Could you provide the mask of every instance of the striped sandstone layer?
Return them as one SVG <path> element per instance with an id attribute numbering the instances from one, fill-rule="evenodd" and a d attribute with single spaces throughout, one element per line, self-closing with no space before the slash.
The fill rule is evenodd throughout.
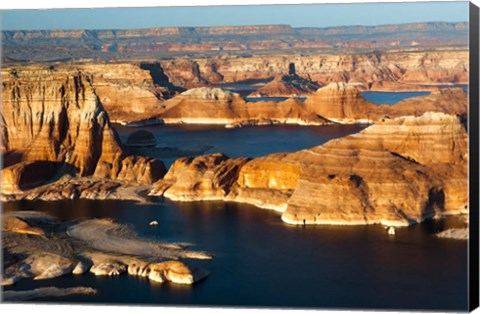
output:
<path id="1" fill-rule="evenodd" d="M 116 180 L 120 182 L 150 183 L 157 180 L 163 176 L 165 169 L 162 162 L 150 158 L 134 156 L 126 154 L 92 85 L 92 76 L 73 70 L 62 75 L 52 75 L 51 70 L 24 69 L 20 71 L 1 72 L 3 80 L 1 121 L 2 151 L 4 162 L 2 173 L 2 194 L 21 193 L 39 185 L 54 181 L 65 174 L 81 177 L 89 177 L 100 180 Z"/>
<path id="2" fill-rule="evenodd" d="M 412 224 L 434 216 L 463 213 L 468 211 L 467 170 L 467 133 L 459 118 L 453 115 L 428 112 L 419 117 L 409 116 L 381 121 L 356 134 L 331 141 L 323 145 L 293 153 L 279 153 L 249 160 L 243 158 L 231 159 L 223 155 L 207 155 L 194 158 L 178 160 L 171 168 L 163 180 L 158 181 L 150 193 L 181 201 L 220 200 L 250 203 L 260 207 L 274 209 L 282 213 L 282 220 L 292 224 L 374 224 L 379 223 L 402 226 Z"/>

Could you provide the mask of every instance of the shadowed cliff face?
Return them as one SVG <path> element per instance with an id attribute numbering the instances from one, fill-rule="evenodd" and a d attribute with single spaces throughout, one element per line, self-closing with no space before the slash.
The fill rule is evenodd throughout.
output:
<path id="1" fill-rule="evenodd" d="M 324 145 L 288 154 L 275 154 L 250 160 L 230 159 L 223 156 L 209 155 L 183 160 L 174 164 L 164 179 L 155 184 L 151 194 L 164 196 L 171 199 L 185 201 L 216 199 L 250 203 L 258 206 L 283 212 L 282 219 L 286 222 L 294 224 L 368 224 L 381 223 L 389 225 L 408 225 L 436 215 L 454 214 L 468 211 L 467 173 L 467 133 L 459 118 L 441 113 L 426 113 L 419 117 L 409 116 L 381 121 L 359 133 L 328 142 Z"/>
<path id="2" fill-rule="evenodd" d="M 2 183 L 3 191 L 19 189 L 28 183 L 30 170 L 35 168 L 35 162 L 50 162 L 52 166 L 44 169 L 50 169 L 48 178 L 67 173 L 74 175 L 144 182 L 152 182 L 163 175 L 164 168 L 161 162 L 142 157 L 125 156 L 117 134 L 110 124 L 108 116 L 94 90 L 91 76 L 80 71 L 71 70 L 55 76 L 54 69 L 23 68 L 18 70 L 2 71 L 3 78 L 1 124 L 3 138 L 2 151 L 6 168 L 2 170 L 2 177 L 11 179 Z"/>

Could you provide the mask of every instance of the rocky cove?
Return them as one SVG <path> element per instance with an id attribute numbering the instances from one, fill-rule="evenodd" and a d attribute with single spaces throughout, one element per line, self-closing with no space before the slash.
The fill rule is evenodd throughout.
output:
<path id="1" fill-rule="evenodd" d="M 167 215 L 160 219 L 158 228 L 147 227 L 149 220 L 145 219 L 134 228 L 146 237 L 152 229 L 161 241 L 193 242 L 208 247 L 214 233 L 200 236 L 205 230 L 194 226 L 200 221 L 226 219 L 213 228 L 225 235 L 224 242 L 245 249 L 236 253 L 214 243 L 208 251 L 226 263 L 211 267 L 209 261 L 191 263 L 212 271 L 232 267 L 225 275 L 246 274 L 237 264 L 247 259 L 240 252 L 255 257 L 249 260 L 251 267 L 267 261 L 262 250 L 287 234 L 292 234 L 292 244 L 301 239 L 304 231 L 308 239 L 305 250 L 323 253 L 325 246 L 330 248 L 330 263 L 324 262 L 327 270 L 350 256 L 348 250 L 360 243 L 398 247 L 404 239 L 409 247 L 424 243 L 443 246 L 458 256 L 447 261 L 458 266 L 457 279 L 464 273 L 465 243 L 435 238 L 434 234 L 445 229 L 444 217 L 468 213 L 467 184 L 467 134 L 464 120 L 467 112 L 466 93 L 460 89 L 433 89 L 430 94 L 403 100 L 393 105 L 379 105 L 368 102 L 354 85 L 341 82 L 320 87 L 301 101 L 293 99 L 250 103 L 237 93 L 217 88 L 197 87 L 162 99 L 154 92 L 155 102 L 146 101 L 153 109 L 145 109 L 148 115 L 179 126 L 152 126 L 151 130 L 167 128 L 164 136 L 193 122 L 205 124 L 218 122 L 222 131 L 245 132 L 244 139 L 264 137 L 251 148 L 224 150 L 214 139 L 228 134 L 215 132 L 215 127 L 208 126 L 204 136 L 212 139 L 211 148 L 187 157 L 173 156 L 168 160 L 134 152 L 126 146 L 121 127 L 111 123 L 109 116 L 117 111 L 114 107 L 105 106 L 98 79 L 85 68 L 70 69 L 59 76 L 56 68 L 29 68 L 4 71 L 2 119 L 2 153 L 5 159 L 2 174 L 2 197 L 5 206 L 17 219 L 13 228 L 1 225 L 13 242 L 35 240 L 39 235 L 23 231 L 38 227 L 35 218 L 20 216 L 15 210 L 33 209 L 48 212 L 57 206 L 74 210 L 54 210 L 56 216 L 61 217 L 52 234 L 67 226 L 100 223 L 75 221 L 82 218 L 114 218 L 128 224 L 133 212 L 125 219 L 113 211 L 115 207 L 125 208 L 112 199 L 132 199 L 143 203 L 125 203 L 135 211 L 150 207 L 153 216 L 165 206 Z M 74 269 L 77 260 L 90 259 L 91 265 L 104 270 L 114 264 L 118 272 L 143 273 L 145 268 L 158 270 L 158 278 L 167 278 L 168 267 L 160 265 L 168 255 L 158 260 L 139 260 L 137 255 L 111 261 L 111 248 L 106 262 L 104 249 L 75 242 L 74 253 L 70 252 L 63 275 Z M 35 251 L 12 268 L 13 278 L 48 278 L 40 265 L 48 264 Z M 235 288 L 225 293 L 223 302 L 215 298 L 188 297 L 191 292 L 177 292 L 167 284 L 165 304 L 180 300 L 197 304 L 234 304 Z M 461 294 L 432 281 L 420 286 L 424 298 L 428 289 L 449 295 L 442 304 L 430 299 L 429 307 L 456 308 Z M 306 277 L 320 257 L 315 255 L 301 266 L 291 260 L 299 254 L 298 247 L 290 245 L 292 259 L 276 257 L 295 268 L 308 270 L 296 272 L 298 280 L 290 279 L 300 285 L 306 279 L 313 289 L 319 282 L 311 282 Z M 401 303 L 397 298 L 362 301 L 352 294 L 346 306 L 390 307 Z M 344 233 L 351 245 L 339 253 L 324 241 L 317 242 L 316 237 L 334 238 Z M 284 305 L 329 304 L 328 298 L 318 304 L 311 295 L 302 296 L 294 293 L 296 298 Z M 423 266 L 401 258 L 394 270 L 406 266 L 408 275 L 415 277 Z M 425 223 L 402 229 L 392 241 L 380 225 L 406 226 L 421 222 Z M 252 246 L 255 225 L 269 236 L 264 245 Z M 417 254 L 441 268 L 436 251 Z M 395 259 L 394 249 L 386 249 L 381 265 Z M 242 136 L 240 132 L 222 141 L 234 146 Z M 244 305 L 262 303 L 257 296 L 249 295 Z M 322 227 L 313 225 L 378 225 L 367 227 Z M 210 294 L 229 284 L 225 281 L 215 284 L 216 288 L 202 293 Z M 345 282 L 361 282 L 363 277 L 351 274 L 353 279 L 339 278 Z M 238 235 L 227 231 L 241 224 L 246 226 Z M 179 231 L 191 228 L 198 231 L 193 233 L 176 237 Z M 326 272 L 320 280 L 338 280 L 339 272 L 327 277 Z M 291 141 L 287 135 L 296 132 L 304 139 Z M 103 285 L 101 281 L 87 276 L 83 281 Z M 341 296 L 336 289 L 330 294 L 332 303 Z M 378 278 L 398 278 L 388 271 Z M 162 244 L 183 251 L 184 245 Z M 286 126 L 289 122 L 316 126 Z M 229 125 L 246 127 L 230 130 L 223 127 Z M 277 274 L 272 271 L 269 275 L 272 285 Z M 177 138 L 170 145 L 176 147 L 183 139 Z M 254 283 L 257 274 L 241 285 Z M 91 255 L 93 250 L 100 257 L 97 263 Z M 181 268 L 190 270 L 198 268 L 181 264 Z M 132 261 L 143 264 L 139 272 Z M 363 235 L 358 243 L 352 240 L 358 234 Z M 118 279 L 129 286 L 132 279 Z M 280 212 L 268 212 L 246 204 Z M 359 269 L 347 263 L 346 269 Z M 377 289 L 386 283 L 379 279 Z M 462 291 L 457 280 L 455 291 Z M 260 124 L 279 124 L 259 128 Z M 135 300 L 149 300 L 137 295 Z M 161 198 L 148 199 L 147 194 Z M 87 208 L 94 208 L 101 213 L 92 212 Z M 30 272 L 22 273 L 29 264 Z M 282 134 L 282 128 L 291 128 Z M 31 285 L 27 279 L 24 287 Z"/>

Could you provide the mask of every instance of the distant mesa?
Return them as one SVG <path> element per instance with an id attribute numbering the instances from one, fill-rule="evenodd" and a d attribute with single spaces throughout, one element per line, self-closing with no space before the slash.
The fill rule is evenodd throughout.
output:
<path id="1" fill-rule="evenodd" d="M 142 129 L 134 132 L 128 136 L 127 142 L 127 146 L 136 147 L 151 147 L 156 145 L 157 141 L 154 135 L 150 132 Z"/>

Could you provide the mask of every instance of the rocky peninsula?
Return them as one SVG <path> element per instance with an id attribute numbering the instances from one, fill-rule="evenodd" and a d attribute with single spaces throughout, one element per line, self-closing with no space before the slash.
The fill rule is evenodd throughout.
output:
<path id="1" fill-rule="evenodd" d="M 10 285 L 27 278 L 38 280 L 50 279 L 69 274 L 80 275 L 87 272 L 91 272 L 97 276 L 116 276 L 125 273 L 134 276 L 146 277 L 152 281 L 161 283 L 169 281 L 179 284 L 191 284 L 206 277 L 209 273 L 202 269 L 188 266 L 178 259 L 208 259 L 212 257 L 206 253 L 187 250 L 186 245 L 170 243 L 162 243 L 140 239 L 126 226 L 118 224 L 110 220 L 100 219 L 61 222 L 48 215 L 33 211 L 3 213 L 2 229 L 3 265 L 2 285 Z M 91 293 L 96 291 L 81 289 L 70 293 Z M 12 297 L 18 297 L 13 293 Z"/>
<path id="2" fill-rule="evenodd" d="M 294 153 L 284 154 L 280 153 L 253 159 L 241 158 L 233 159 L 221 154 L 179 159 L 170 169 L 163 179 L 155 183 L 150 195 L 162 195 L 167 198 L 178 201 L 220 200 L 251 203 L 259 207 L 273 209 L 282 213 L 282 221 L 293 224 L 372 224 L 379 223 L 396 226 L 405 226 L 431 217 L 468 212 L 467 166 L 468 162 L 467 137 L 465 127 L 457 116 L 428 112 L 419 117 L 409 116 L 380 121 L 356 134 L 331 141 L 323 145 Z"/>
<path id="3" fill-rule="evenodd" d="M 248 102 L 238 94 L 218 88 L 209 88 L 205 87 L 191 89 L 162 103 L 166 111 L 155 117 L 169 124 L 221 124 L 227 127 L 238 127 L 244 125 L 292 124 L 305 125 L 327 125 L 337 123 L 345 124 L 366 123 L 374 123 L 383 119 L 411 115 L 420 115 L 429 111 L 435 111 L 464 116 L 467 114 L 467 94 L 459 88 L 433 90 L 430 95 L 413 97 L 402 101 L 394 105 L 380 105 L 369 102 L 363 97 L 355 86 L 342 82 L 336 82 L 320 88 L 313 93 L 308 95 L 304 101 L 291 98 L 284 101 L 262 101 Z"/>

